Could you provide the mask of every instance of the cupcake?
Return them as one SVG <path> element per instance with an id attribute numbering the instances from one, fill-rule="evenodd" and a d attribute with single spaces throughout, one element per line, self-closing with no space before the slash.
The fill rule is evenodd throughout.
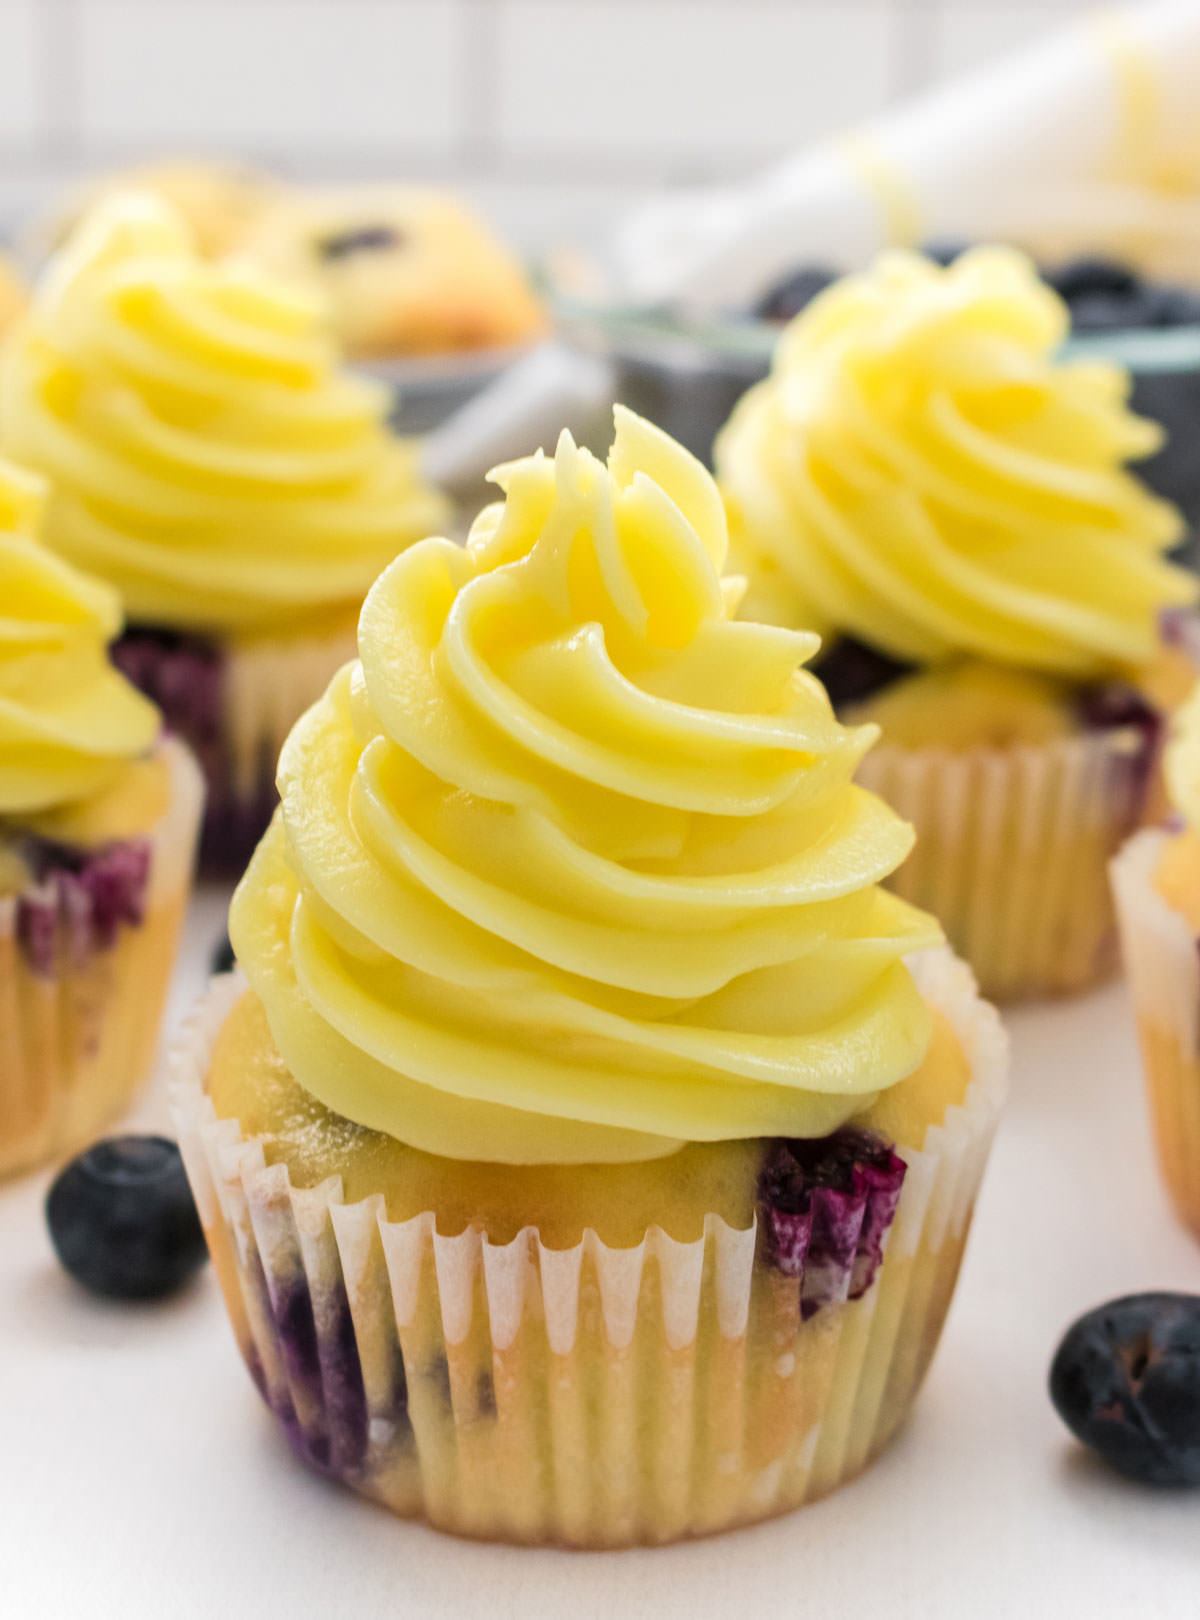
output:
<path id="1" fill-rule="evenodd" d="M 546 315 L 519 260 L 454 196 L 425 187 L 357 187 L 289 192 L 263 212 L 240 249 L 249 260 L 310 287 L 328 301 L 337 334 L 350 357 L 380 360 L 529 344 L 546 331 Z"/>
<path id="2" fill-rule="evenodd" d="M 208 871 L 240 871 L 274 808 L 274 765 L 288 728 L 354 650 L 354 623 L 363 595 L 379 569 L 415 538 L 436 529 L 447 515 L 444 503 L 419 477 L 416 448 L 388 433 L 388 393 L 341 370 L 318 304 L 255 271 L 201 260 L 179 218 L 153 196 L 124 194 L 98 210 L 48 271 L 0 363 L 0 435 L 12 456 L 45 474 L 52 484 L 44 538 L 61 555 L 118 587 L 130 625 L 113 654 L 122 670 L 161 707 L 169 727 L 188 741 L 203 766 L 210 790 L 201 857 Z"/>
<path id="3" fill-rule="evenodd" d="M 729 513 L 732 568 L 748 578 L 745 612 L 768 623 L 817 629 L 824 642 L 816 668 L 842 719 L 880 723 L 885 741 L 865 761 L 861 778 L 917 826 L 917 855 L 896 875 L 897 892 L 935 911 L 988 994 L 1001 998 L 1068 992 L 1098 980 L 1114 966 L 1116 946 L 1105 863 L 1144 816 L 1153 787 L 1162 709 L 1190 687 L 1195 667 L 1164 630 L 1165 617 L 1194 603 L 1198 582 L 1163 556 L 1180 535 L 1179 515 L 1136 480 L 1125 464 L 1159 446 L 1159 429 L 1127 411 L 1128 376 L 1109 363 L 1060 361 L 1054 354 L 1067 332 L 1066 308 L 1016 251 L 977 248 L 944 269 L 913 254 L 888 253 L 868 272 L 832 286 L 784 331 L 769 379 L 746 394 L 716 442 L 716 466 Z"/>
<path id="4" fill-rule="evenodd" d="M 1113 861 L 1111 871 L 1124 959 L 1135 1011 L 1158 1156 L 1169 1193 L 1181 1220 L 1200 1238 L 1200 691 L 1199 687 L 1176 717 L 1164 763 L 1174 815 L 1167 827 L 1140 830 Z"/>
<path id="5" fill-rule="evenodd" d="M 241 972 L 215 981 L 174 1056 L 173 1099 L 182 1147 L 240 1348 L 260 1392 L 301 1459 L 401 1513 L 468 1536 L 594 1546 L 666 1541 L 764 1518 L 825 1494 L 871 1461 L 901 1424 L 932 1356 L 951 1295 L 1006 1077 L 1003 1034 L 933 921 L 878 885 L 909 851 L 912 830 L 851 779 L 875 729 L 842 727 L 805 664 L 816 637 L 734 620 L 737 584 L 719 579 L 728 534 L 710 475 L 658 429 L 621 410 L 607 467 L 570 441 L 493 474 L 507 498 L 479 515 L 465 549 L 428 539 L 396 559 L 367 594 L 352 662 L 293 730 L 280 759 L 281 806 L 233 900 L 230 926 Z"/>
<path id="6" fill-rule="evenodd" d="M 36 219 L 24 235 L 22 245 L 28 258 L 38 262 L 63 246 L 87 215 L 116 195 L 134 190 L 151 194 L 163 201 L 185 222 L 198 251 L 207 258 L 220 258 L 235 252 L 266 211 L 276 205 L 285 188 L 278 178 L 242 163 L 217 159 L 173 159 L 145 164 L 95 178 L 58 201 L 51 211 Z"/>
<path id="7" fill-rule="evenodd" d="M 162 742 L 159 712 L 108 662 L 107 645 L 120 629 L 117 593 L 80 573 L 34 538 L 41 493 L 37 479 L 0 462 L 0 1177 L 65 1154 L 93 1135 L 128 1099 L 149 1069 L 188 888 L 203 791 L 198 771 L 179 742 Z"/>

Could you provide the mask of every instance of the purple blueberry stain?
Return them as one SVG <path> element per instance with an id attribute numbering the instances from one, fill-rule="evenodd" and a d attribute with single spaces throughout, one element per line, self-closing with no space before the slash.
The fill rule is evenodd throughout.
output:
<path id="1" fill-rule="evenodd" d="M 820 1139 L 780 1139 L 771 1144 L 759 1175 L 758 1204 L 767 1258 L 772 1265 L 799 1284 L 802 1318 L 806 1320 L 827 1304 L 861 1297 L 870 1288 L 881 1262 L 884 1239 L 895 1215 L 907 1166 L 884 1139 L 869 1131 L 847 1128 Z"/>
<path id="2" fill-rule="evenodd" d="M 18 842 L 18 853 L 33 875 L 34 885 L 17 897 L 16 929 L 19 946 L 32 971 L 42 977 L 53 977 L 63 956 L 74 968 L 84 965 L 94 953 L 112 949 L 123 927 L 138 927 L 143 921 L 152 850 L 148 840 L 117 841 L 91 851 L 31 836 Z"/>
<path id="3" fill-rule="evenodd" d="M 323 1471 L 348 1479 L 358 1478 L 365 1460 L 368 1436 L 368 1417 L 363 1377 L 352 1316 L 343 1290 L 333 1305 L 332 1331 L 325 1335 L 324 1347 L 317 1329 L 311 1293 L 304 1276 L 274 1292 L 272 1313 L 290 1387 L 304 1393 L 306 1406 L 321 1415 L 317 1422 L 307 1425 L 301 1424 L 290 1401 L 277 1403 L 274 1408 L 285 1428 L 296 1430 L 288 1435 L 294 1448 Z"/>
<path id="4" fill-rule="evenodd" d="M 424 1370 L 424 1375 L 428 1380 L 440 1403 L 449 1410 L 452 1409 L 452 1401 L 451 1378 L 448 1360 L 444 1352 L 437 1352 Z"/>
<path id="5" fill-rule="evenodd" d="M 112 662 L 161 710 L 167 730 L 185 740 L 201 767 L 206 781 L 207 801 L 199 854 L 200 873 L 213 877 L 239 877 L 270 819 L 277 801 L 274 780 L 275 759 L 266 751 L 255 773 L 255 789 L 248 795 L 232 780 L 224 724 L 225 655 L 219 643 L 206 637 L 144 627 L 131 627 L 111 648 Z"/>
<path id="6" fill-rule="evenodd" d="M 1127 793 L 1126 813 L 1118 835 L 1118 841 L 1135 828 L 1141 820 L 1155 770 L 1165 739 L 1166 727 L 1163 715 L 1142 692 L 1125 682 L 1113 681 L 1084 688 L 1077 701 L 1077 713 L 1080 723 L 1086 730 L 1097 732 L 1129 730 L 1137 740 L 1127 759 L 1126 785 Z"/>

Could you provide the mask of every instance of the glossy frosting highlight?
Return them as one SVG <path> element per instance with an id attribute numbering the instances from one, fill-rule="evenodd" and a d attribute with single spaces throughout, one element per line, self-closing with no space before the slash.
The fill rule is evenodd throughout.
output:
<path id="1" fill-rule="evenodd" d="M 114 792 L 125 773 L 156 741 L 160 724 L 158 710 L 110 665 L 106 648 L 122 627 L 118 597 L 112 588 L 85 577 L 35 538 L 42 497 L 41 480 L 0 461 L 0 818 L 30 819 Z"/>
<path id="2" fill-rule="evenodd" d="M 847 278 L 824 293 L 784 331 L 769 378 L 745 395 L 717 441 L 717 469 L 730 514 L 732 565 L 751 581 L 745 609 L 753 616 L 852 636 L 905 662 L 932 663 L 963 654 L 1085 681 L 1154 657 L 1161 610 L 1195 601 L 1197 582 L 1162 556 L 1181 536 L 1180 516 L 1129 473 L 1125 463 L 1158 449 L 1161 430 L 1127 410 L 1129 376 L 1114 364 L 1055 359 L 1068 327 L 1066 309 L 1022 254 L 981 247 L 944 269 L 912 253 L 886 253 L 868 273 Z"/>
<path id="3" fill-rule="evenodd" d="M 338 1113 L 438 1155 L 512 1163 L 633 1161 L 669 1153 L 685 1141 L 828 1133 L 918 1066 L 929 1039 L 930 1017 L 901 957 L 938 939 L 937 925 L 877 886 L 906 856 L 912 830 L 851 779 L 876 730 L 838 725 L 821 685 L 801 667 L 818 646 L 815 636 L 735 621 L 737 586 L 719 578 L 728 543 L 724 513 L 712 478 L 670 438 L 621 410 L 607 467 L 564 435 L 552 460 L 539 453 L 493 474 L 507 498 L 478 517 L 466 548 L 426 539 L 395 560 L 369 592 L 359 626 L 359 655 L 294 729 L 280 761 L 281 808 L 233 902 L 230 933 L 284 1061 L 307 1091 Z"/>
<path id="4" fill-rule="evenodd" d="M 441 527 L 447 508 L 419 476 L 415 446 L 388 433 L 389 391 L 341 369 L 319 305 L 248 267 L 202 261 L 179 218 L 150 195 L 132 193 L 105 201 L 53 263 L 7 351 L 0 374 L 0 431 L 9 454 L 49 476 L 53 489 L 45 537 L 63 556 L 116 585 L 134 622 L 219 632 L 285 625 L 332 605 L 357 604 L 380 569 L 408 543 Z"/>

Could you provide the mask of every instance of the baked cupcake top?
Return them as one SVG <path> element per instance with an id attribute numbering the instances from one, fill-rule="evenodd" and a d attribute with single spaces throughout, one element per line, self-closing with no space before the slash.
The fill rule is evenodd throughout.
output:
<path id="1" fill-rule="evenodd" d="M 981 247 L 944 269 L 912 253 L 886 253 L 867 274 L 848 277 L 823 294 L 784 331 L 769 378 L 742 399 L 716 443 L 717 469 L 730 515 L 732 566 L 750 578 L 745 610 L 764 619 L 849 636 L 906 663 L 929 664 L 964 655 L 1084 681 L 1149 661 L 1157 651 L 1161 610 L 1195 601 L 1197 582 L 1161 556 L 1181 535 L 1180 515 L 1131 476 L 1125 464 L 1158 448 L 1161 429 L 1127 410 L 1129 376 L 1114 364 L 1056 359 L 1069 327 L 1065 307 L 1019 252 Z"/>
<path id="2" fill-rule="evenodd" d="M 477 518 L 466 549 L 430 538 L 393 561 L 369 592 L 359 624 L 359 656 L 293 730 L 280 761 L 281 807 L 232 903 L 230 935 L 283 1059 L 303 1087 L 336 1113 L 441 1156 L 528 1164 L 637 1160 L 669 1153 L 685 1141 L 827 1134 L 919 1065 L 929 1038 L 930 1016 L 901 958 L 939 939 L 936 923 L 877 886 L 909 852 L 912 830 L 851 778 L 877 729 L 840 726 L 819 683 L 801 667 L 819 645 L 816 636 L 734 620 L 739 585 L 720 579 L 728 538 L 719 492 L 703 467 L 660 431 L 622 409 L 606 467 L 564 435 L 552 460 L 539 453 L 492 474 L 507 498 Z"/>
<path id="3" fill-rule="evenodd" d="M 39 542 L 35 536 L 43 490 L 39 479 L 0 461 L 0 843 L 7 827 L 64 829 L 115 791 L 128 771 L 151 750 L 160 730 L 159 712 L 108 662 L 107 645 L 121 630 L 120 602 L 114 589 L 86 577 Z"/>
<path id="4" fill-rule="evenodd" d="M 1170 736 L 1164 754 L 1164 768 L 1169 798 L 1174 809 L 1184 820 L 1190 832 L 1200 834 L 1200 686 L 1196 687 L 1188 701 L 1177 711 L 1172 720 Z"/>
<path id="5" fill-rule="evenodd" d="M 11 338 L 0 372 L 0 429 L 9 452 L 51 479 L 45 539 L 66 557 L 119 587 L 131 620 L 150 625 L 219 632 L 284 626 L 336 605 L 357 604 L 379 569 L 414 539 L 441 526 L 445 504 L 419 477 L 415 448 L 388 433 L 388 392 L 341 369 L 319 304 L 253 269 L 201 260 L 179 218 L 157 198 L 137 193 L 114 197 L 99 208 L 48 270 L 29 313 Z"/>

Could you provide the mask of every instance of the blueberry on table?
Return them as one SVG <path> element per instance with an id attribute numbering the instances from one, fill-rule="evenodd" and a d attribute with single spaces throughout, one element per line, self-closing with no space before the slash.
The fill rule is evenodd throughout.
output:
<path id="1" fill-rule="evenodd" d="M 46 1198 L 46 1218 L 54 1249 L 65 1270 L 86 1289 L 102 1296 L 126 1299 L 157 1299 L 178 1290 L 207 1258 L 206 1244 L 177 1145 L 159 1135 L 128 1135 L 101 1140 L 70 1162 L 57 1176 Z"/>
<path id="2" fill-rule="evenodd" d="M 210 972 L 214 975 L 226 974 L 232 972 L 236 964 L 236 959 L 228 933 L 226 933 L 214 948 L 210 958 Z"/>
<path id="3" fill-rule="evenodd" d="M 1164 1485 L 1200 1485 L 1200 1296 L 1171 1293 L 1150 1293 L 1119 1298 L 1084 1315 L 1068 1331 L 1055 1354 L 1048 1386 L 1054 1407 L 1072 1432 L 1120 1473 L 1139 1481 Z"/>

